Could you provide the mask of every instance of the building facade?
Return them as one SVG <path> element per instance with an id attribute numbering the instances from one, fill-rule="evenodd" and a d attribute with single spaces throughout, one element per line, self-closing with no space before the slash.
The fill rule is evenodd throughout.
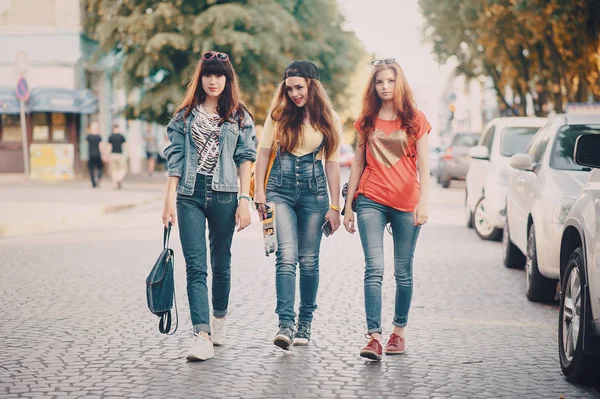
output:
<path id="1" fill-rule="evenodd" d="M 44 146 L 49 148 L 62 146 L 71 148 L 73 169 L 77 171 L 82 169 L 80 160 L 84 157 L 85 126 L 91 118 L 98 118 L 106 135 L 110 121 L 110 107 L 106 106 L 106 92 L 111 90 L 110 76 L 106 76 L 103 64 L 88 65 L 88 60 L 96 44 L 86 39 L 82 32 L 82 7 L 79 0 L 0 0 L 0 100 L 0 172 L 24 172 L 23 146 L 21 130 L 20 103 L 16 96 L 16 84 L 20 77 L 26 78 L 30 92 L 29 99 L 24 103 L 26 114 L 27 150 L 30 154 L 33 146 Z"/>

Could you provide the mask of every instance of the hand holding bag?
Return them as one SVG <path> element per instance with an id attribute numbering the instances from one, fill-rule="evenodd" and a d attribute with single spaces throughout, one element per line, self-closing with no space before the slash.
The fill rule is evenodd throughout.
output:
<path id="1" fill-rule="evenodd" d="M 178 325 L 178 317 L 175 294 L 174 283 L 174 251 L 168 247 L 171 228 L 171 222 L 168 226 L 164 228 L 163 241 L 163 249 L 159 256 L 146 280 L 146 292 L 148 308 L 154 314 L 160 318 L 159 323 L 159 331 L 163 334 L 172 335 L 176 332 Z M 176 322 L 175 329 L 170 334 L 172 318 L 171 310 L 175 304 Z"/>

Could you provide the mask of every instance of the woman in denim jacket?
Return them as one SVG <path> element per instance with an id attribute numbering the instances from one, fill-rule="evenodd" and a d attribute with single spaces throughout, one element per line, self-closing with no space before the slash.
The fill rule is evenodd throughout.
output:
<path id="1" fill-rule="evenodd" d="M 275 227 L 278 244 L 276 255 L 276 270 L 277 312 L 279 316 L 279 330 L 273 343 L 286 351 L 290 345 L 307 345 L 310 339 L 313 313 L 317 306 L 316 299 L 319 281 L 319 252 L 323 225 L 327 221 L 333 233 L 340 226 L 339 203 L 340 182 L 339 155 L 341 124 L 319 79 L 318 69 L 313 63 L 306 61 L 296 61 L 285 69 L 284 78 L 275 95 L 269 116 L 266 120 L 255 170 L 255 201 L 261 218 L 265 217 L 267 200 L 275 205 Z M 294 310 L 297 263 L 300 270 L 300 305 L 297 328 L 294 332 L 296 317 Z M 267 166 L 271 152 L 276 150 L 276 157 L 265 189 L 264 183 Z M 323 168 L 323 156 L 326 161 Z"/>
<path id="2" fill-rule="evenodd" d="M 179 235 L 186 264 L 187 288 L 195 341 L 187 355 L 187 360 L 205 360 L 214 357 L 213 345 L 222 345 L 226 338 L 225 318 L 227 311 L 230 287 L 231 243 L 236 224 L 239 232 L 250 224 L 249 197 L 251 166 L 256 157 L 256 147 L 254 123 L 252 117 L 240 100 L 238 79 L 226 53 L 208 52 L 202 56 L 184 99 L 166 129 L 171 144 L 164 151 L 168 164 L 168 183 L 162 218 L 165 225 L 176 222 L 176 207 L 179 223 Z M 212 298 L 213 316 L 211 329 L 207 283 L 207 249 L 205 233 L 208 223 L 212 277 Z"/>

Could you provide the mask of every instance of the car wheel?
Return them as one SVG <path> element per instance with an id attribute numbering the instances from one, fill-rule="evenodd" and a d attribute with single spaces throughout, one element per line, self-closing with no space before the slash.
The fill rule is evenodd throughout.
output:
<path id="1" fill-rule="evenodd" d="M 590 311 L 583 314 L 584 306 L 584 301 L 587 296 L 583 295 L 585 287 L 585 276 L 582 247 L 578 247 L 570 256 L 565 273 L 562 277 L 562 286 L 560 300 L 558 334 L 560 363 L 562 371 L 568 381 L 575 383 L 592 381 L 597 376 L 600 365 L 600 357 L 584 354 L 583 349 L 583 332 L 587 324 L 592 322 Z"/>
<path id="2" fill-rule="evenodd" d="M 473 213 L 469 208 L 467 198 L 468 200 L 468 193 L 469 192 L 465 191 L 465 205 L 464 203 L 465 209 L 465 219 L 466 225 L 469 229 L 474 227 L 473 222 Z"/>
<path id="3" fill-rule="evenodd" d="M 534 225 L 532 225 L 529 232 L 527 244 L 526 265 L 525 263 L 526 273 L 526 296 L 530 301 L 539 302 L 548 302 L 555 298 L 557 281 L 552 279 L 547 278 L 540 273 L 538 267 L 535 230 Z"/>
<path id="4" fill-rule="evenodd" d="M 489 217 L 486 213 L 485 206 L 485 197 L 480 199 L 475 208 L 473 218 L 473 222 L 475 230 L 481 239 L 486 240 L 497 240 L 501 237 L 502 229 L 496 228 L 491 222 Z"/>
<path id="5" fill-rule="evenodd" d="M 508 268 L 521 269 L 525 266 L 526 258 L 525 256 L 514 243 L 510 240 L 510 234 L 508 222 L 508 218 L 507 216 L 503 232 L 502 238 L 503 254 L 503 259 L 504 265 Z"/>

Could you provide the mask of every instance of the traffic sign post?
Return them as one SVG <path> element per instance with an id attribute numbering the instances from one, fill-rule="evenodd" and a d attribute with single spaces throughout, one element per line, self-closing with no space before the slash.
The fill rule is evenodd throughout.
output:
<path id="1" fill-rule="evenodd" d="M 17 89 L 16 91 L 17 97 L 20 101 L 20 113 L 22 136 L 23 156 L 25 175 L 27 179 L 29 176 L 29 150 L 27 136 L 27 132 L 25 112 L 25 103 L 29 97 L 29 91 L 27 83 L 25 78 L 21 77 L 17 83 Z"/>

